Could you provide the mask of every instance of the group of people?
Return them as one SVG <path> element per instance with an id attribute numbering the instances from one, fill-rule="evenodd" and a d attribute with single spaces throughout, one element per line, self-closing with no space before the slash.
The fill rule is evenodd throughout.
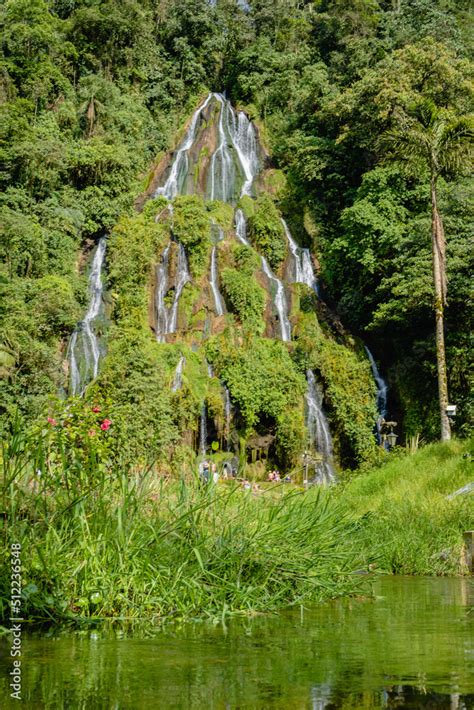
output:
<path id="1" fill-rule="evenodd" d="M 230 462 L 225 462 L 221 475 L 219 472 L 216 463 L 206 459 L 199 464 L 199 479 L 204 484 L 212 483 L 216 484 L 221 476 L 224 479 L 237 478 L 237 467 Z M 281 474 L 276 469 L 268 473 L 267 482 L 277 482 L 292 483 L 291 478 L 288 474 L 282 478 Z M 252 484 L 246 479 L 241 481 L 243 489 L 250 489 L 255 490 L 256 488 L 260 490 L 258 484 Z"/>
<path id="2" fill-rule="evenodd" d="M 291 483 L 291 477 L 287 474 L 282 480 L 280 473 L 276 470 L 268 472 L 267 481 L 270 482 L 280 482 L 282 481 L 286 483 Z"/>

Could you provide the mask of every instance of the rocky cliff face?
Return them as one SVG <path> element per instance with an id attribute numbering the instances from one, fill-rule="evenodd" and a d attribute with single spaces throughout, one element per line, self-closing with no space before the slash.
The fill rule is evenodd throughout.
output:
<path id="1" fill-rule="evenodd" d="M 175 422 L 183 445 L 203 456 L 213 446 L 256 466 L 269 463 L 283 469 L 303 470 L 302 452 L 307 450 L 306 462 L 311 478 L 331 480 L 338 461 L 361 461 L 373 447 L 374 388 L 366 355 L 343 331 L 329 327 L 328 311 L 319 300 L 314 255 L 297 243 L 279 211 L 273 194 L 266 191 L 266 159 L 255 127 L 244 112 L 238 112 L 219 94 L 208 94 L 190 119 L 175 150 L 160 161 L 141 205 L 160 238 L 148 279 L 148 323 L 157 361 L 164 361 L 172 400 L 180 413 Z M 317 312 L 326 314 L 323 323 L 318 322 Z M 131 248 L 131 241 L 124 241 L 121 250 Z M 124 257 L 116 248 L 111 259 Z"/>

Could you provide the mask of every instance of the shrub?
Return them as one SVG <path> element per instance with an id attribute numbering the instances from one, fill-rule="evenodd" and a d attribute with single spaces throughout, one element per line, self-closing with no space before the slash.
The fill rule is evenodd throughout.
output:
<path id="1" fill-rule="evenodd" d="M 221 278 L 222 285 L 226 300 L 230 305 L 231 310 L 237 315 L 244 329 L 253 333 L 262 334 L 265 327 L 263 316 L 266 299 L 266 294 L 264 289 L 258 284 L 253 276 L 228 268 L 222 271 Z"/>
<path id="2" fill-rule="evenodd" d="M 272 269 L 277 270 L 286 256 L 286 242 L 283 225 L 276 207 L 269 195 L 263 194 L 256 201 L 254 214 L 249 217 L 248 224 L 248 232 L 251 240 L 264 255 L 267 258 Z"/>
<path id="3" fill-rule="evenodd" d="M 193 195 L 177 197 L 173 202 L 174 210 L 172 228 L 173 234 L 179 242 L 183 244 L 186 249 L 191 273 L 195 277 L 201 276 L 205 271 L 207 267 L 210 244 L 210 218 L 206 211 L 204 200 L 197 196 Z"/>
<path id="4" fill-rule="evenodd" d="M 282 342 L 259 338 L 252 338 L 247 347 L 238 347 L 227 338 L 220 336 L 209 341 L 206 348 L 207 357 L 214 367 L 217 373 L 230 390 L 232 400 L 238 405 L 245 424 L 248 429 L 256 426 L 260 418 L 270 417 L 276 421 L 289 409 L 293 409 L 295 401 L 300 401 L 305 391 L 305 379 L 298 371 L 290 356 L 286 347 Z"/>

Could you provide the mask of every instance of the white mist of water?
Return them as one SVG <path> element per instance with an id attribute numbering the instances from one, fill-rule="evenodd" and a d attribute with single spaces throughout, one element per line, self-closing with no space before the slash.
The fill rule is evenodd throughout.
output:
<path id="1" fill-rule="evenodd" d="M 308 249 L 299 247 L 293 238 L 285 221 L 282 219 L 282 223 L 284 227 L 285 233 L 293 259 L 294 265 L 294 279 L 296 283 L 303 283 L 314 290 L 317 294 L 317 280 L 314 271 L 310 253 Z"/>
<path id="2" fill-rule="evenodd" d="M 175 392 L 182 388 L 182 376 L 186 360 L 184 356 L 181 356 L 176 367 L 172 387 L 172 391 Z"/>
<path id="3" fill-rule="evenodd" d="M 321 385 L 317 382 L 313 372 L 309 369 L 307 372 L 307 384 L 308 382 L 306 397 L 307 408 L 306 419 L 310 443 L 322 457 L 322 461 L 317 464 L 315 481 L 319 483 L 330 483 L 336 480 L 335 474 L 333 466 L 333 450 L 332 439 L 327 419 L 324 413 L 322 405 L 323 397 Z"/>
<path id="4" fill-rule="evenodd" d="M 195 139 L 196 129 L 200 115 L 205 109 L 213 96 L 210 93 L 204 102 L 195 112 L 192 118 L 190 125 L 183 141 L 176 153 L 172 163 L 169 175 L 164 185 L 156 190 L 154 197 L 163 195 L 170 201 L 179 194 L 181 190 L 183 179 L 185 179 L 188 169 L 188 152 L 192 145 Z"/>
<path id="5" fill-rule="evenodd" d="M 214 298 L 216 313 L 217 316 L 220 316 L 224 314 L 224 305 L 223 301 L 218 285 L 217 250 L 216 246 L 213 246 L 211 254 L 211 274 L 210 283 Z"/>
<path id="6" fill-rule="evenodd" d="M 205 456 L 207 448 L 207 412 L 205 403 L 201 404 L 200 425 L 200 442 L 199 449 L 202 456 Z"/>
<path id="7" fill-rule="evenodd" d="M 157 269 L 157 284 L 155 301 L 156 305 L 157 325 L 156 333 L 158 342 L 165 342 L 165 335 L 176 332 L 179 300 L 184 287 L 190 280 L 190 277 L 185 250 L 181 244 L 178 245 L 178 258 L 173 300 L 171 307 L 167 307 L 165 300 L 168 290 L 168 276 L 169 256 L 171 245 L 170 243 L 165 249 L 163 253 L 161 262 Z"/>
<path id="8" fill-rule="evenodd" d="M 106 249 L 106 239 L 101 237 L 95 252 L 88 281 L 89 301 L 88 309 L 84 318 L 76 327 L 71 337 L 69 345 L 69 352 L 71 383 L 72 394 L 83 394 L 87 384 L 98 375 L 100 356 L 101 356 L 98 339 L 93 329 L 93 325 L 101 310 L 103 295 L 102 270 L 104 262 Z"/>
<path id="9" fill-rule="evenodd" d="M 269 280 L 274 285 L 275 291 L 274 303 L 278 313 L 281 333 L 281 339 L 286 342 L 291 340 L 291 327 L 288 316 L 288 306 L 283 284 L 275 275 L 271 269 L 265 257 L 261 256 L 262 269 Z"/>
<path id="10" fill-rule="evenodd" d="M 386 418 L 387 413 L 387 392 L 388 388 L 387 384 L 380 374 L 375 361 L 371 352 L 367 346 L 364 346 L 366 352 L 369 360 L 374 378 L 376 383 L 377 391 L 377 409 L 380 417 Z"/>

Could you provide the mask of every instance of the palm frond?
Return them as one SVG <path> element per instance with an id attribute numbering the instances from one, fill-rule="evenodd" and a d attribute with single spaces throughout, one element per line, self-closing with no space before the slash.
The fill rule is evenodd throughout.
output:
<path id="1" fill-rule="evenodd" d="M 447 172 L 469 171 L 472 167 L 472 152 L 474 133 L 474 122 L 472 116 L 463 116 L 455 120 L 444 124 L 437 147 L 437 151 L 442 169 Z"/>

